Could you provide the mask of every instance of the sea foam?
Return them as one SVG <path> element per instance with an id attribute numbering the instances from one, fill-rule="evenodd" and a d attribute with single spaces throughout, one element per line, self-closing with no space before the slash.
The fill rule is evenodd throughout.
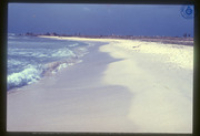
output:
<path id="1" fill-rule="evenodd" d="M 13 88 L 16 87 L 17 87 L 33 83 L 39 80 L 40 78 L 40 74 L 41 76 L 42 71 L 41 69 L 34 67 L 36 66 L 31 65 L 30 64 L 27 68 L 22 71 L 17 73 L 13 73 L 9 75 L 8 74 L 7 81 L 7 88 L 8 90 Z"/>
<path id="2" fill-rule="evenodd" d="M 79 42 L 58 40 L 45 39 L 36 37 L 24 36 L 19 36 L 12 34 L 8 36 L 8 50 L 7 54 L 8 58 L 7 63 L 7 90 L 12 90 L 10 89 L 21 87 L 38 81 L 44 76 L 48 76 L 54 74 L 67 67 L 74 64 L 78 63 L 84 55 L 88 53 L 87 44 Z"/>

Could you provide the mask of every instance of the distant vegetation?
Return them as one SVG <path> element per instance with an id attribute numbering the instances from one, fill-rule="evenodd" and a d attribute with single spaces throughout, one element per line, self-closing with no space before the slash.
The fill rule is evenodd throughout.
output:
<path id="1" fill-rule="evenodd" d="M 105 38 L 122 39 L 135 39 L 144 41 L 155 42 L 169 43 L 174 44 L 179 44 L 190 45 L 194 45 L 194 40 L 192 36 L 191 38 L 191 35 L 187 33 L 184 33 L 182 37 L 174 36 L 176 37 L 164 36 L 142 36 L 126 35 L 117 35 L 113 34 L 109 35 L 81 35 L 80 33 L 74 34 L 59 34 L 54 32 L 52 33 L 49 32 L 41 34 L 37 34 L 29 32 L 28 32 L 24 34 L 20 34 L 18 35 L 31 36 L 42 36 L 40 35 L 47 36 L 62 36 L 73 37 L 77 37 L 94 38 Z"/>

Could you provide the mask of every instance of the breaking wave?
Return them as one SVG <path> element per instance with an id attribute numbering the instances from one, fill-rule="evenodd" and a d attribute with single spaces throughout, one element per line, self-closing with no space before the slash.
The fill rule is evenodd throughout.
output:
<path id="1" fill-rule="evenodd" d="M 38 68 L 37 68 L 34 66 L 30 65 L 22 71 L 17 73 L 13 73 L 9 75 L 8 74 L 7 81 L 7 89 L 9 90 L 15 87 L 18 87 L 33 83 L 37 81 L 41 78 L 42 69 Z"/>
<path id="2" fill-rule="evenodd" d="M 81 57 L 88 53 L 87 46 L 85 43 L 68 41 L 63 41 L 48 39 L 44 39 L 40 38 L 32 37 L 17 36 L 11 33 L 8 37 L 8 42 L 7 77 L 7 90 L 10 90 L 17 87 L 21 87 L 38 81 L 44 76 L 48 76 L 54 74 L 67 67 L 74 64 L 81 62 Z"/>

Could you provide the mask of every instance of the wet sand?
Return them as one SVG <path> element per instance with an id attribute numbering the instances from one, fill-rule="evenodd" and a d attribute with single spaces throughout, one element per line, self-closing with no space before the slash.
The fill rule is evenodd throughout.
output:
<path id="1" fill-rule="evenodd" d="M 69 67 L 52 76 L 47 76 L 37 83 L 29 85 L 8 94 L 7 101 L 7 131 L 50 132 L 105 132 L 156 133 L 192 133 L 192 103 L 193 99 L 192 95 L 193 73 L 193 46 L 187 46 L 156 43 L 150 42 L 145 42 L 134 40 L 104 39 L 99 39 L 68 37 L 55 37 L 51 36 L 46 38 L 54 38 L 66 40 L 75 40 L 87 42 L 106 42 L 106 44 L 99 46 L 95 46 L 90 49 L 90 53 L 85 56 L 82 62 Z"/>

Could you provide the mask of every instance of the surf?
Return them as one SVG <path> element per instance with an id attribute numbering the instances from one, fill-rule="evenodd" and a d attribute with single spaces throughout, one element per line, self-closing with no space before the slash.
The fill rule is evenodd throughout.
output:
<path id="1" fill-rule="evenodd" d="M 81 62 L 81 58 L 88 53 L 88 46 L 86 43 L 71 41 L 56 40 L 39 38 L 40 37 L 20 36 L 11 33 L 8 37 L 8 41 L 7 64 L 7 89 L 8 91 L 14 88 L 18 88 L 27 85 L 38 82 L 42 77 L 47 76 L 54 74 L 67 67 Z"/>

